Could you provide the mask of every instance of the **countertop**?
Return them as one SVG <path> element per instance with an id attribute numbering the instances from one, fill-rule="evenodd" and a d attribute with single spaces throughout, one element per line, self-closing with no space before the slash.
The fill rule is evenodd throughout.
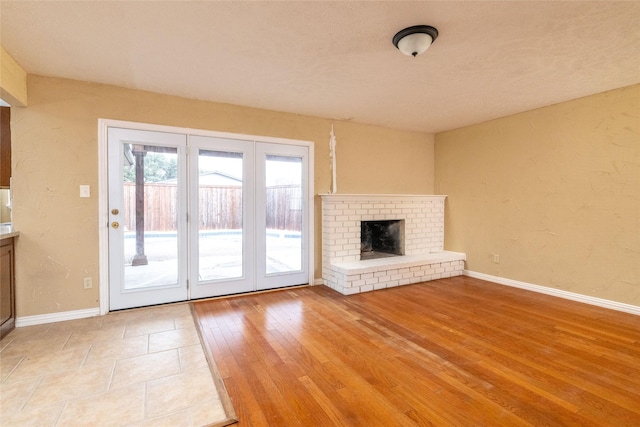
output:
<path id="1" fill-rule="evenodd" d="M 0 240 L 19 236 L 19 232 L 13 228 L 14 227 L 10 224 L 4 224 L 0 225 Z"/>

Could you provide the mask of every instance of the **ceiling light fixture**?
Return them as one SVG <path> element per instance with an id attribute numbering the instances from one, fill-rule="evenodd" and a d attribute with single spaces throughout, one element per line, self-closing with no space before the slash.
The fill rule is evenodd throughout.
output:
<path id="1" fill-rule="evenodd" d="M 432 26 L 422 25 L 418 25 L 416 26 L 408 27 L 398 32 L 392 39 L 393 43 L 403 54 L 414 57 L 422 53 L 428 49 L 431 44 L 435 41 L 438 36 L 438 30 Z"/>

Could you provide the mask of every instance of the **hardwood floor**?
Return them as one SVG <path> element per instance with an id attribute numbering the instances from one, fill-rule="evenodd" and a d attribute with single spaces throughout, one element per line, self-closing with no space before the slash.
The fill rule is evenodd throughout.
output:
<path id="1" fill-rule="evenodd" d="M 572 426 L 640 426 L 640 317 L 461 276 L 453 278 L 350 296 L 344 296 L 322 285 L 194 303 L 206 345 L 213 355 L 234 404 L 240 426 L 403 426 L 426 425 L 449 426 L 563 425 Z"/>

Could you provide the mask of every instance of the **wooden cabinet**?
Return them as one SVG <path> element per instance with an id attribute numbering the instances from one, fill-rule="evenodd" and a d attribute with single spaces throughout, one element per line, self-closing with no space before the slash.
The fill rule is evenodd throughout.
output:
<path id="1" fill-rule="evenodd" d="M 0 339 L 15 328 L 15 285 L 14 270 L 15 266 L 14 255 L 14 238 L 8 238 L 0 240 Z"/>
<path id="2" fill-rule="evenodd" d="M 11 141 L 10 118 L 10 107 L 0 107 L 0 188 L 9 188 L 10 184 L 10 179 L 12 174 L 11 165 Z"/>

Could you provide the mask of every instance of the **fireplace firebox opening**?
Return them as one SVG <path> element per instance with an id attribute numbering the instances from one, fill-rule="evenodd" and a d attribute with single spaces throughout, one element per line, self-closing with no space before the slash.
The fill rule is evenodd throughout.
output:
<path id="1" fill-rule="evenodd" d="M 405 255 L 404 242 L 404 234 L 405 220 L 381 220 L 379 221 L 361 221 L 361 250 L 360 259 L 363 260 Z"/>

